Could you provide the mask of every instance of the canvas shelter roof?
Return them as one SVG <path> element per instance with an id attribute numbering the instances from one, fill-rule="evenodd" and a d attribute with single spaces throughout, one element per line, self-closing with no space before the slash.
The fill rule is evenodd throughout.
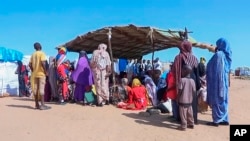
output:
<path id="1" fill-rule="evenodd" d="M 114 58 L 139 58 L 143 56 L 153 52 L 175 47 L 178 47 L 183 39 L 181 38 L 180 33 L 184 33 L 184 30 L 164 30 L 148 26 L 141 27 L 130 24 L 125 26 L 116 26 L 106 27 L 92 31 L 82 35 L 77 36 L 76 38 L 63 44 L 57 47 L 63 46 L 67 47 L 68 51 L 77 52 L 81 50 L 85 50 L 89 54 L 93 52 L 97 48 L 100 43 L 104 43 L 108 45 L 110 38 L 110 45 L 112 49 L 112 53 Z M 198 48 L 207 49 L 213 52 L 215 47 L 209 44 L 197 42 L 195 39 L 188 35 L 188 41 L 192 42 L 193 46 Z"/>
<path id="2" fill-rule="evenodd" d="M 17 50 L 12 49 L 4 47 L 0 47 L 0 62 L 13 62 L 22 60 L 23 56 L 23 53 Z"/>

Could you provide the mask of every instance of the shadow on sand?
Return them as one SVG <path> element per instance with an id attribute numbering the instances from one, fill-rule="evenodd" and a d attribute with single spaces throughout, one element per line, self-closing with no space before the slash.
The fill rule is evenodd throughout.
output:
<path id="1" fill-rule="evenodd" d="M 35 107 L 24 105 L 18 105 L 10 104 L 12 105 L 7 105 L 5 106 L 16 108 L 20 108 L 33 109 L 37 109 Z"/>
<path id="2" fill-rule="evenodd" d="M 130 118 L 135 119 L 134 121 L 139 124 L 142 124 L 154 126 L 163 127 L 172 129 L 179 130 L 178 127 L 180 126 L 180 122 L 176 121 L 170 114 L 158 114 L 147 116 L 140 115 L 139 113 L 125 113 L 121 114 L 123 115 Z M 206 125 L 207 121 L 199 119 L 198 120 L 198 125 Z M 207 115 L 210 116 L 210 114 Z M 196 124 L 195 126 L 197 126 Z"/>
<path id="3" fill-rule="evenodd" d="M 127 117 L 135 119 L 135 122 L 139 124 L 152 125 L 152 126 L 165 127 L 172 129 L 177 129 L 179 127 L 179 123 L 174 120 L 170 115 L 166 114 L 158 114 L 147 116 L 140 115 L 139 113 L 123 113 L 122 115 L 126 116 Z"/>
<path id="4" fill-rule="evenodd" d="M 14 100 L 27 101 L 35 102 L 35 100 L 31 98 L 27 97 L 15 97 Z M 52 101 L 50 102 L 45 102 L 45 104 L 53 104 L 58 105 L 58 102 Z M 39 101 L 40 103 L 40 100 Z"/>
<path id="5" fill-rule="evenodd" d="M 27 97 L 15 97 L 12 99 L 16 100 L 25 101 L 35 101 L 31 98 Z"/>

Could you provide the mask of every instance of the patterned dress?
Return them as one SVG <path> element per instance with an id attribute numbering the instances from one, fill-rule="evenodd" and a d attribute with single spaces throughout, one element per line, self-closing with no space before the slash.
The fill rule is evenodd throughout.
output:
<path id="1" fill-rule="evenodd" d="M 109 83 L 108 72 L 111 67 L 111 62 L 110 57 L 107 51 L 106 52 L 106 47 L 103 48 L 101 47 L 102 48 L 94 51 L 90 62 L 91 64 L 92 69 L 94 78 L 94 82 L 97 94 L 97 100 L 98 104 L 100 104 L 104 102 L 109 101 Z M 105 45 L 104 44 L 100 44 L 99 47 L 99 49 L 101 45 Z"/>

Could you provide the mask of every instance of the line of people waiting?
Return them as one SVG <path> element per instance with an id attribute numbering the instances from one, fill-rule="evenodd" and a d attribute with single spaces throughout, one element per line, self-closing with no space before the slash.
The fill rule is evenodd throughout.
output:
<path id="1" fill-rule="evenodd" d="M 112 74 L 110 57 L 107 51 L 107 45 L 103 44 L 99 45 L 97 50 L 94 51 L 91 59 L 88 59 L 86 51 L 79 51 L 79 58 L 75 68 L 71 69 L 70 62 L 64 61 L 66 56 L 67 50 L 63 47 L 58 50 L 58 54 L 49 66 L 55 69 L 49 69 L 49 74 L 45 65 L 39 61 L 37 56 L 44 56 L 41 52 L 41 46 L 38 42 L 34 45 L 36 52 L 31 56 L 30 67 L 35 79 L 35 88 L 34 90 L 36 109 L 48 109 L 44 102 L 44 89 L 45 79 L 40 79 L 47 75 L 50 83 L 51 72 L 54 72 L 55 86 L 53 89 L 52 96 L 53 98 L 57 96 L 60 103 L 63 103 L 70 98 L 74 101 L 84 103 L 84 95 L 86 91 L 90 91 L 93 85 L 96 90 L 96 106 L 102 106 L 111 102 L 120 108 L 138 110 L 146 109 L 149 106 L 157 107 L 164 102 L 171 98 L 173 118 L 181 123 L 180 129 L 193 128 L 194 124 L 198 124 L 198 104 L 203 105 L 200 110 L 205 113 L 208 109 L 208 104 L 212 110 L 213 122 L 209 122 L 208 126 L 229 125 L 228 116 L 228 94 L 229 80 L 228 75 L 230 70 L 231 58 L 231 51 L 227 41 L 222 38 L 217 41 L 216 52 L 208 64 L 206 69 L 203 57 L 200 62 L 192 53 L 192 44 L 186 40 L 182 42 L 179 47 L 180 53 L 176 56 L 169 72 L 163 84 L 160 78 L 161 72 L 161 64 L 158 57 L 152 64 L 152 68 L 144 66 L 145 60 L 140 63 L 130 61 L 123 73 L 122 71 L 117 79 L 117 86 L 113 86 L 110 90 L 110 75 Z M 70 96 L 68 89 L 68 83 L 72 84 L 72 95 Z M 41 106 L 38 102 L 38 92 L 41 96 Z M 221 87 L 215 86 L 213 81 L 216 81 Z M 219 75 L 218 79 L 214 79 L 215 75 Z M 42 62 L 45 62 L 44 57 L 42 57 Z M 135 72 L 135 67 L 131 66 L 137 66 Z"/>

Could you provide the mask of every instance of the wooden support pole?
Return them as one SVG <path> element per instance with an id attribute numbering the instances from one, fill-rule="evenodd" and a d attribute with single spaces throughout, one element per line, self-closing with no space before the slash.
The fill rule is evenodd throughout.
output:
<path id="1" fill-rule="evenodd" d="M 153 73 L 155 69 L 154 66 L 154 62 L 153 64 L 154 59 L 155 47 L 153 41 L 152 41 L 151 45 L 153 50 L 152 53 L 152 61 L 151 62 L 153 71 L 152 69 Z"/>
<path id="2" fill-rule="evenodd" d="M 107 34 L 108 36 L 108 45 L 110 54 L 111 64 L 111 68 L 112 72 L 111 72 L 113 84 L 113 86 L 116 85 L 115 78 L 114 63 L 113 55 L 112 50 L 111 41 L 112 35 L 111 28 L 108 28 L 108 30 L 109 30 Z"/>
<path id="3" fill-rule="evenodd" d="M 150 28 L 150 32 L 149 30 L 148 36 L 150 40 L 151 46 L 153 50 L 152 53 L 152 60 L 151 61 L 153 71 L 152 69 L 153 72 L 154 70 L 154 64 L 153 66 L 154 55 L 155 49 L 153 35 L 153 28 Z"/>
<path id="4" fill-rule="evenodd" d="M 155 46 L 153 33 L 153 29 L 152 27 L 149 33 L 150 38 L 150 42 L 153 50 L 152 53 L 152 62 L 151 60 L 152 66 L 152 78 L 155 83 L 156 81 L 155 71 L 154 64 L 154 60 Z"/>

